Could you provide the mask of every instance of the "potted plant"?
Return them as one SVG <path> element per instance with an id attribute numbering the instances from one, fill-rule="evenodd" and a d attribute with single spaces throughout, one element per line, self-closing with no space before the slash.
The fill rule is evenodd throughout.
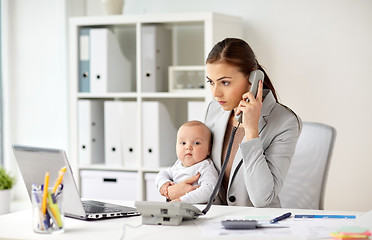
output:
<path id="1" fill-rule="evenodd" d="M 11 197 L 10 192 L 12 188 L 15 183 L 15 178 L 13 177 L 9 174 L 6 171 L 1 165 L 0 167 L 0 215 L 6 213 L 8 213 L 10 209 L 10 199 L 11 201 L 10 195 Z"/>

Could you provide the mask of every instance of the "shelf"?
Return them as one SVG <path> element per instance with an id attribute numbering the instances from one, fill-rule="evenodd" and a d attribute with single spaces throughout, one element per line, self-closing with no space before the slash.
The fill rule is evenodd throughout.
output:
<path id="1" fill-rule="evenodd" d="M 140 98 L 171 98 L 175 99 L 180 98 L 180 99 L 187 98 L 194 99 L 205 98 L 207 94 L 204 90 L 199 92 L 194 92 L 190 93 L 184 92 L 178 92 L 170 93 L 166 92 L 148 93 L 106 93 L 102 94 L 88 93 L 78 93 L 77 96 L 78 99 L 118 99 L 116 98 L 128 99 L 133 98 L 131 99 Z"/>
<path id="2" fill-rule="evenodd" d="M 165 167 L 155 168 L 157 169 L 151 168 L 143 168 L 137 167 L 139 168 L 133 168 L 119 167 L 113 166 L 101 165 L 95 164 L 97 165 L 81 165 L 79 166 L 79 170 L 98 170 L 113 171 L 132 172 L 137 172 L 152 173 L 156 173 L 164 169 L 166 169 Z"/>
<path id="3" fill-rule="evenodd" d="M 162 92 L 156 93 L 143 93 L 139 95 L 143 98 L 175 98 L 173 99 L 181 98 L 179 99 L 188 98 L 192 99 L 195 98 L 205 98 L 206 96 L 205 90 L 204 92 L 196 93 L 160 93 Z"/>
<path id="4" fill-rule="evenodd" d="M 121 171 L 136 172 L 140 169 L 136 168 L 130 168 L 114 166 L 109 166 L 102 164 L 94 164 L 96 165 L 90 164 L 92 165 L 81 165 L 79 166 L 79 170 L 99 170 L 116 171 Z"/>
<path id="5" fill-rule="evenodd" d="M 78 93 L 77 96 L 78 99 L 106 99 L 125 98 L 136 98 L 138 97 L 137 93 L 103 93 L 99 94 L 93 93 Z"/>
<path id="6" fill-rule="evenodd" d="M 173 69 L 173 73 L 178 70 L 187 71 L 202 70 L 209 52 L 215 43 L 227 37 L 242 37 L 242 19 L 234 16 L 209 12 L 195 13 L 152 14 L 78 17 L 71 18 L 69 26 L 70 78 L 70 142 L 72 165 L 78 176 L 76 180 L 80 185 L 95 191 L 88 183 L 94 175 L 107 175 L 112 180 L 118 178 L 117 187 L 132 195 L 136 195 L 136 200 L 154 200 L 153 196 L 159 193 L 154 184 L 156 174 L 176 161 L 176 145 L 175 141 L 177 130 L 183 123 L 191 119 L 203 121 L 205 107 L 213 98 L 205 81 L 204 73 L 198 76 L 171 78 L 183 80 L 170 86 L 169 71 Z M 133 184 L 127 189 L 128 182 L 120 182 L 124 175 L 133 177 Z M 115 185 L 112 181 L 105 184 Z M 199 84 L 195 86 L 195 78 Z M 100 39 L 105 43 L 96 42 Z M 80 176 L 81 170 L 85 177 Z"/>
<path id="7" fill-rule="evenodd" d="M 241 24 L 241 19 L 238 17 L 222 14 L 210 12 L 200 12 L 198 13 L 182 13 L 160 14 L 141 14 L 123 15 L 101 16 L 79 17 L 72 18 L 70 22 L 72 24 L 82 26 L 96 26 L 119 25 L 123 25 L 132 24 L 138 22 L 146 24 L 153 23 L 183 23 L 198 22 L 202 23 L 206 20 L 210 20 L 212 19 L 226 22 L 233 23 Z"/>

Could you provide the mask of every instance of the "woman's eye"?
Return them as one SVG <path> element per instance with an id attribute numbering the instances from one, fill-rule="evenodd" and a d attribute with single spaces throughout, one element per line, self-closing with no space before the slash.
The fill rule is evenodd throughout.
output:
<path id="1" fill-rule="evenodd" d="M 213 81 L 209 80 L 207 80 L 207 83 L 210 83 L 208 84 L 213 85 L 214 84 Z"/>
<path id="2" fill-rule="evenodd" d="M 227 86 L 231 83 L 227 81 L 226 81 L 222 81 L 222 84 L 225 86 Z"/>

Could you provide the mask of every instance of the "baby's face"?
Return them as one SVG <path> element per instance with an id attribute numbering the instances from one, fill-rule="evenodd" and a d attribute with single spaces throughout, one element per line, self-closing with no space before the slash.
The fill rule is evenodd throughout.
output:
<path id="1" fill-rule="evenodd" d="M 210 152 L 210 135 L 209 131 L 202 126 L 182 126 L 179 130 L 177 135 L 177 139 L 176 150 L 178 159 L 182 162 L 183 166 L 188 167 L 193 165 L 207 158 Z"/>

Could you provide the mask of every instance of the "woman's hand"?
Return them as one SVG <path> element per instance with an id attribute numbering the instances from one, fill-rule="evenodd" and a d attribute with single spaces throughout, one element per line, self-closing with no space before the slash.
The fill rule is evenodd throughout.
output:
<path id="1" fill-rule="evenodd" d="M 243 94 L 242 99 L 239 104 L 236 114 L 237 116 L 241 111 L 243 115 L 242 127 L 243 125 L 243 128 L 244 126 L 246 142 L 247 141 L 251 139 L 259 137 L 258 129 L 258 125 L 259 119 L 261 115 L 262 102 L 263 90 L 263 84 L 261 79 L 259 82 L 257 94 L 256 99 L 255 96 L 250 92 L 246 92 L 248 93 Z M 249 99 L 249 102 L 246 101 L 246 99 Z"/>
<path id="2" fill-rule="evenodd" d="M 159 191 L 161 195 L 167 198 L 168 199 L 170 199 L 168 193 L 168 187 L 174 185 L 175 183 L 170 181 L 165 183 L 164 183 L 160 189 Z"/>
<path id="3" fill-rule="evenodd" d="M 193 186 L 192 184 L 199 179 L 200 175 L 200 173 L 197 174 L 183 181 L 168 187 L 168 199 L 174 200 L 178 199 L 187 193 L 199 188 L 199 186 Z"/>

